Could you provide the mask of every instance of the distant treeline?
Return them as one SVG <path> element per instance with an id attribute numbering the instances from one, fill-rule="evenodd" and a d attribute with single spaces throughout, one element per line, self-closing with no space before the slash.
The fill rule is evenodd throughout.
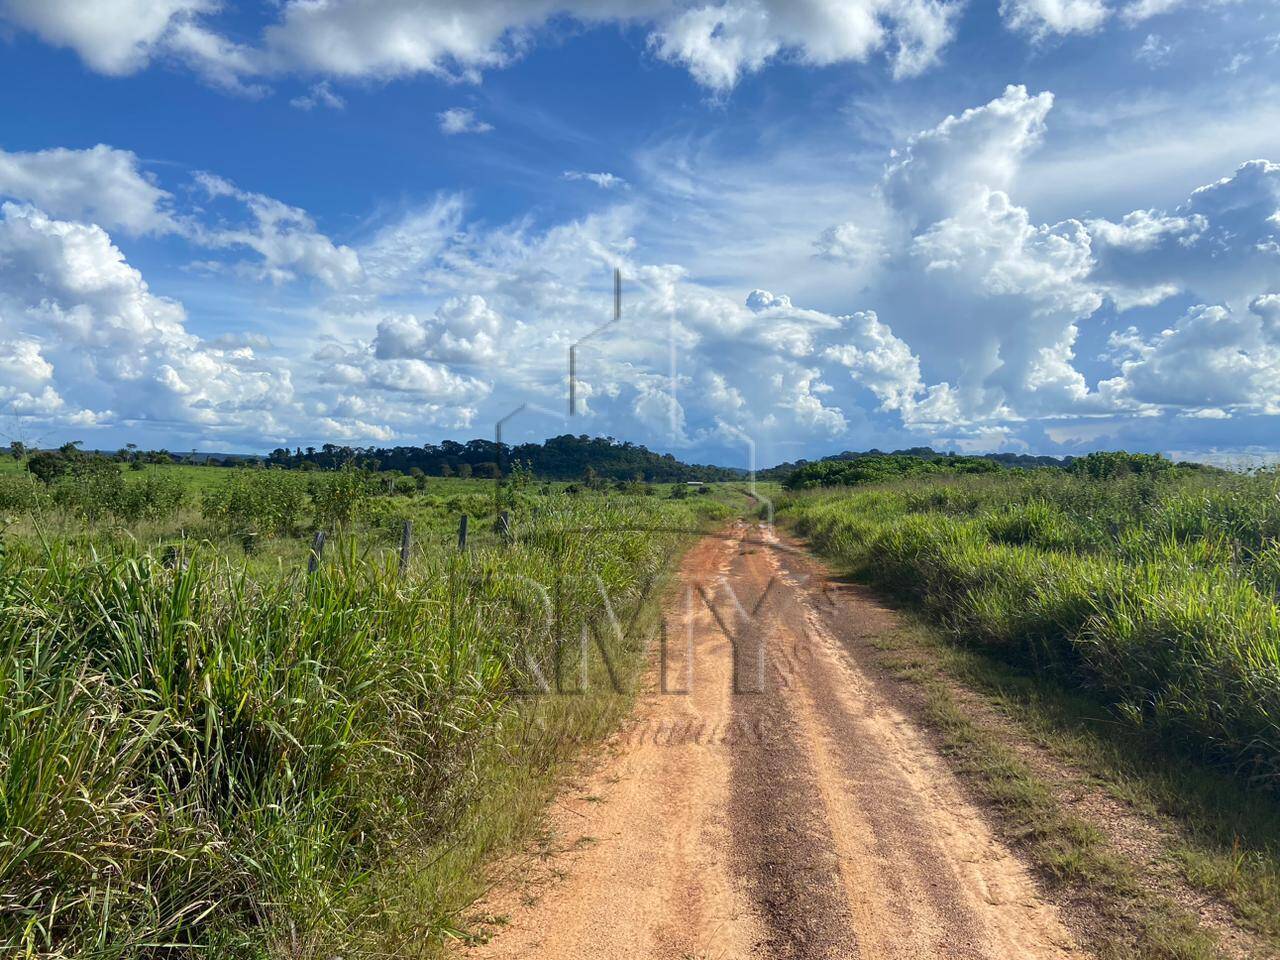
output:
<path id="1" fill-rule="evenodd" d="M 916 456 L 897 454 L 889 454 L 845 460 L 834 459 L 805 464 L 790 473 L 783 484 L 790 489 L 808 489 L 821 486 L 848 486 L 885 482 L 904 477 L 949 473 L 955 474 L 996 473 L 1003 468 L 989 459 L 972 457 L 945 457 L 928 460 Z"/>
<path id="2" fill-rule="evenodd" d="M 1219 471 L 1215 468 L 1193 463 L 1175 463 L 1157 454 L 1131 453 L 1124 451 L 1099 451 L 1080 458 L 1022 457 L 1014 460 L 1015 455 L 959 456 L 954 454 L 921 456 L 919 450 L 933 452 L 927 448 L 891 453 L 845 454 L 810 463 L 793 464 L 781 480 L 785 486 L 794 490 L 879 483 L 906 477 L 948 474 L 953 475 L 995 473 L 1007 470 L 1020 471 L 1027 468 L 1026 461 L 1048 461 L 1048 465 L 1030 464 L 1035 469 L 1057 469 L 1073 475 L 1096 480 L 1112 480 L 1131 475 L 1151 476 L 1162 475 L 1175 471 Z"/>
<path id="3" fill-rule="evenodd" d="M 340 446 L 328 443 L 318 448 L 275 449 L 266 460 L 269 464 L 283 468 L 333 470 L 349 464 L 366 469 L 435 476 L 490 477 L 508 473 L 517 462 L 539 479 L 558 480 L 606 479 L 657 482 L 724 481 L 742 478 L 746 472 L 730 468 L 683 463 L 670 454 L 659 454 L 637 444 L 608 437 L 573 436 L 565 434 L 542 442 L 511 445 L 478 439 L 463 443 L 447 440 L 437 444 L 385 448 Z"/>
<path id="4" fill-rule="evenodd" d="M 238 454 L 172 453 L 167 450 L 142 450 L 132 443 L 116 452 L 82 451 L 79 443 L 68 443 L 55 450 L 31 449 L 16 441 L 9 446 L 10 455 L 46 483 L 111 461 L 138 469 L 150 464 L 186 463 L 213 466 L 270 466 L 278 469 L 333 471 L 345 468 L 397 473 L 414 477 L 489 478 L 508 475 L 518 467 L 525 475 L 545 480 L 580 481 L 638 481 L 661 483 L 735 481 L 747 476 L 743 469 L 684 463 L 670 454 L 659 454 L 641 445 L 608 437 L 563 435 L 542 442 L 512 445 L 477 439 L 462 443 L 448 440 L 419 446 L 357 447 L 327 443 L 320 447 L 277 448 L 266 457 Z M 1156 454 L 1132 454 L 1122 451 L 1093 453 L 1081 458 L 1000 453 L 966 456 L 919 447 L 885 453 L 875 449 L 863 452 L 848 451 L 818 460 L 789 462 L 758 472 L 758 479 L 779 481 L 793 489 L 881 482 L 903 476 L 944 473 L 965 474 L 993 472 L 1002 469 L 1057 469 L 1101 479 L 1132 473 L 1158 473 L 1176 465 Z M 1178 463 L 1179 468 L 1213 470 L 1200 464 Z"/>
<path id="5" fill-rule="evenodd" d="M 779 464 L 757 474 L 760 479 L 785 481 L 796 471 L 816 464 L 837 461 L 854 461 L 872 458 L 911 458 L 922 461 L 957 461 L 986 460 L 1003 467 L 1038 468 L 1067 468 L 1075 458 L 1069 456 L 1060 458 L 1009 453 L 997 453 L 961 456 L 954 452 L 940 452 L 926 446 L 909 448 L 887 452 L 874 448 L 867 451 L 847 451 L 829 456 L 817 461 L 801 460 Z"/>
<path id="6" fill-rule="evenodd" d="M 172 453 L 167 450 L 143 450 L 132 444 L 113 452 L 80 450 L 80 443 L 68 443 L 55 450 L 32 449 L 19 442 L 10 443 L 9 452 L 14 459 L 28 461 L 28 469 L 47 481 L 66 472 L 73 463 L 90 459 L 120 463 L 139 469 L 149 464 L 187 464 L 220 467 L 265 465 L 278 468 L 304 470 L 337 470 L 346 467 L 374 471 L 392 471 L 415 476 L 489 478 L 510 473 L 516 464 L 540 480 L 601 480 L 661 482 L 730 481 L 746 476 L 742 469 L 683 463 L 670 454 L 659 454 L 641 445 L 613 438 L 564 435 L 538 443 L 511 445 L 480 439 L 461 443 L 449 440 L 420 446 L 360 447 L 327 443 L 320 447 L 277 448 L 265 457 L 238 454 Z"/>
<path id="7" fill-rule="evenodd" d="M 77 458 L 87 458 L 124 464 L 139 469 L 152 464 L 169 465 L 176 464 L 222 466 L 232 466 L 261 463 L 263 458 L 257 455 L 197 452 L 175 453 L 165 449 L 143 449 L 132 443 L 115 451 L 103 450 L 83 450 L 81 441 L 72 441 L 54 449 L 31 447 L 20 441 L 13 441 L 8 444 L 7 452 L 12 458 L 19 461 L 29 460 L 39 466 L 30 469 L 38 473 L 51 464 L 68 463 Z M 47 469 L 60 469 L 55 466 Z"/>

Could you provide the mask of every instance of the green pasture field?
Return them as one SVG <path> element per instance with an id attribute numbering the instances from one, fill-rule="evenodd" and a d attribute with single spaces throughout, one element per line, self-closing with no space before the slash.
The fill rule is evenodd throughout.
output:
<path id="1" fill-rule="evenodd" d="M 926 480 L 788 496 L 782 512 L 822 550 L 886 588 L 914 598 L 954 634 L 1010 660 L 1069 678 L 1106 698 L 1125 721 L 1167 731 L 1256 781 L 1280 782 L 1280 476 L 1273 472 L 1246 476 L 1172 469 L 1163 475 L 1093 479 L 1052 471 Z"/>
<path id="2" fill-rule="evenodd" d="M 76 473 L 42 485 L 9 460 L 0 471 L 0 906 L 0 955 L 38 958 L 231 957 L 433 956 L 461 931 L 459 914 L 481 890 L 480 863 L 531 830 L 564 761 L 609 730 L 626 709 L 672 559 L 700 532 L 750 508 L 740 483 L 703 492 L 640 484 L 585 489 L 522 478 L 497 489 L 492 481 L 434 478 L 389 494 L 385 477 L 174 465 L 132 470 L 80 464 Z M 578 684 L 582 635 L 588 636 L 589 689 L 555 695 L 559 683 Z M 307 571 L 317 529 L 329 538 L 315 573 Z M 403 570 L 398 552 L 405 521 L 412 522 L 412 548 Z M 460 516 L 470 524 L 467 550 L 456 546 Z M 497 528 L 501 510 L 510 513 L 511 537 Z"/>

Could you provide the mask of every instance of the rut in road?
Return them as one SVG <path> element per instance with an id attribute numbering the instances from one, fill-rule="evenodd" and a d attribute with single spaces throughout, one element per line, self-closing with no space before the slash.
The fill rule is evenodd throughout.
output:
<path id="1" fill-rule="evenodd" d="M 480 906 L 487 915 L 506 917 L 488 942 L 464 950 L 473 958 L 920 958 L 1084 958 L 1024 867 L 996 838 L 924 735 L 859 668 L 840 640 L 894 629 L 893 614 L 856 589 L 832 583 L 818 562 L 761 526 L 738 523 L 723 536 L 703 538 L 685 557 L 666 617 L 668 653 L 664 672 L 656 664 L 633 718 L 598 769 L 559 800 L 551 816 L 564 848 L 543 865 L 541 880 L 529 875 Z"/>

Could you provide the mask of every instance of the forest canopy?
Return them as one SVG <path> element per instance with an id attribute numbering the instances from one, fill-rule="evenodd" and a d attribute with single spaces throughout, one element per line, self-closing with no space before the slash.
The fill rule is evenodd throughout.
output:
<path id="1" fill-rule="evenodd" d="M 416 469 L 429 476 L 457 476 L 494 477 L 498 471 L 506 472 L 518 461 L 538 478 L 552 480 L 578 480 L 589 472 L 602 479 L 627 480 L 641 479 L 648 482 L 723 481 L 744 477 L 745 470 L 680 462 L 672 454 L 659 454 L 639 444 L 607 437 L 565 434 L 542 442 L 511 445 L 478 439 L 462 443 L 450 440 L 419 446 L 355 447 L 326 444 L 319 448 L 274 449 L 267 462 L 284 468 L 319 469 L 338 469 L 348 464 L 370 469 L 408 473 Z"/>

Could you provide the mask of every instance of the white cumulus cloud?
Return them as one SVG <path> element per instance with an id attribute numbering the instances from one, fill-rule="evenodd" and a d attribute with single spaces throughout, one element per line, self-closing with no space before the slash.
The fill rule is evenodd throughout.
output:
<path id="1" fill-rule="evenodd" d="M 50 44 L 72 48 L 92 68 L 102 73 L 118 75 L 131 73 L 146 65 L 172 29 L 195 15 L 217 9 L 217 0 L 0 0 L 0 18 L 35 33 Z"/>
<path id="2" fill-rule="evenodd" d="M 55 216 L 94 222 L 107 229 L 139 234 L 171 232 L 176 229 L 171 209 L 172 197 L 140 169 L 138 158 L 131 152 L 100 144 L 85 151 L 57 148 L 25 153 L 0 151 L 0 196 L 32 204 Z"/>
<path id="3" fill-rule="evenodd" d="M 655 26 L 650 41 L 660 57 L 685 65 L 700 84 L 722 93 L 734 87 L 744 75 L 757 72 L 775 58 L 787 58 L 815 66 L 864 61 L 877 52 L 886 51 L 896 76 L 914 76 L 936 63 L 943 48 L 951 41 L 961 4 L 944 0 L 729 0 L 677 8 Z"/>
<path id="4" fill-rule="evenodd" d="M 262 194 L 241 190 L 227 180 L 208 173 L 200 173 L 195 177 L 210 199 L 227 199 L 238 202 L 250 214 L 251 222 L 234 226 L 201 227 L 197 234 L 198 241 L 212 247 L 246 247 L 260 254 L 261 263 L 246 265 L 250 272 L 277 283 L 294 280 L 300 276 L 314 277 L 330 287 L 337 288 L 356 282 L 363 274 L 358 254 L 350 247 L 334 244 L 331 239 L 319 231 L 310 216 L 304 211 Z"/>
<path id="5" fill-rule="evenodd" d="M 1106 20 L 1111 12 L 1103 0 L 1001 0 L 1000 11 L 1007 25 L 1012 29 L 1027 33 L 1039 39 L 1052 34 L 1088 33 L 1097 30 Z"/>
<path id="6" fill-rule="evenodd" d="M 969 109 L 958 116 L 948 116 L 934 128 L 920 132 L 909 140 L 904 151 L 893 158 L 884 180 L 883 191 L 894 211 L 914 226 L 932 224 L 967 204 L 981 189 L 1009 190 L 1024 156 L 1040 143 L 1045 129 L 1045 120 L 1053 104 L 1053 94 L 1047 91 L 1031 96 L 1023 85 L 1010 85 L 1001 96 L 983 106 Z"/>
<path id="7" fill-rule="evenodd" d="M 251 348 L 223 349 L 201 340 L 186 329 L 186 314 L 179 303 L 154 295 L 137 270 L 130 266 L 101 227 L 56 219 L 31 207 L 7 203 L 0 207 L 0 364 L 14 375 L 0 389 L 0 401 L 17 415 L 83 425 L 106 422 L 157 421 L 203 432 L 258 435 L 272 428 L 275 412 L 287 407 L 292 394 L 290 375 L 260 362 Z"/>
<path id="8" fill-rule="evenodd" d="M 1280 333 L 1269 314 L 1269 303 L 1257 301 L 1253 309 L 1235 311 L 1223 306 L 1195 305 L 1171 327 L 1145 339 L 1132 328 L 1112 340 L 1120 355 L 1120 375 L 1104 384 L 1106 390 L 1122 401 L 1161 407 L 1187 408 L 1196 417 L 1227 418 L 1227 411 L 1280 414 Z"/>
<path id="9" fill-rule="evenodd" d="M 73 48 L 91 68 L 108 74 L 137 72 L 162 53 L 184 62 L 212 84 L 240 94 L 262 95 L 262 78 L 288 73 L 343 79 L 383 78 L 427 73 L 450 81 L 478 81 L 484 71 L 503 68 L 518 59 L 562 18 L 590 27 L 614 24 L 643 26 L 656 57 L 684 66 L 698 83 L 720 94 L 729 91 L 740 79 L 781 58 L 815 66 L 864 61 L 884 53 L 895 76 L 913 76 L 934 65 L 953 38 L 962 0 L 621 0 L 436 0 L 428 5 L 412 0 L 283 0 L 278 17 L 251 43 L 237 43 L 213 31 L 206 16 L 221 8 L 216 0 L 0 0 L 0 16 L 19 28 L 32 31 L 47 42 Z"/>

